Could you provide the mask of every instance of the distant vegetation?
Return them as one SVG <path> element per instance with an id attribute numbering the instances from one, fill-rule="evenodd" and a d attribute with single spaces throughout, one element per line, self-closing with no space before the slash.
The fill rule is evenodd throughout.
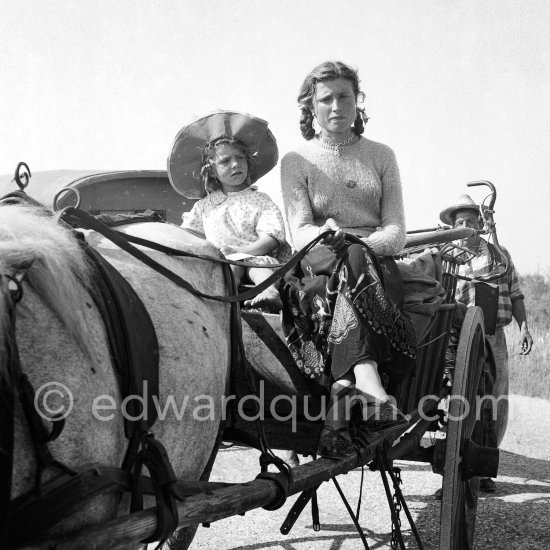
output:
<path id="1" fill-rule="evenodd" d="M 530 355 L 526 356 L 519 355 L 519 330 L 515 321 L 506 329 L 509 355 L 510 387 L 510 393 L 546 399 L 550 399 L 550 271 L 545 274 L 535 274 L 520 276 L 520 284 L 525 297 L 525 302 L 528 318 L 528 323 L 534 342 L 533 349 Z"/>

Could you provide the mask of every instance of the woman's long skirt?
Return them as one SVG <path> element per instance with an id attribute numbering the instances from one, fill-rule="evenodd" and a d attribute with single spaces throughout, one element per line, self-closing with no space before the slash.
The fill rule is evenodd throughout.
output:
<path id="1" fill-rule="evenodd" d="M 329 384 L 343 376 L 358 363 L 370 359 L 376 361 L 384 384 L 400 382 L 413 367 L 416 353 L 416 341 L 413 323 L 399 310 L 400 292 L 400 275 L 393 258 L 385 258 L 381 263 L 366 245 L 351 244 L 338 257 L 325 246 L 313 248 L 298 267 L 286 276 L 281 292 L 283 301 L 283 328 L 288 346 L 300 371 L 305 376 L 328 388 Z"/>

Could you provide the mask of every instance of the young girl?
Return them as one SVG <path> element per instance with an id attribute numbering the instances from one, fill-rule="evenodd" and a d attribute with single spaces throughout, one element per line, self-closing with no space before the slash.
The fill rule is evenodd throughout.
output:
<path id="1" fill-rule="evenodd" d="M 178 137 L 180 142 L 190 142 L 183 133 L 196 137 L 199 131 L 204 140 L 192 174 L 199 178 L 206 195 L 194 205 L 191 211 L 183 214 L 182 227 L 203 237 L 220 249 L 228 259 L 243 260 L 250 264 L 261 265 L 277 264 L 283 260 L 290 248 L 286 242 L 284 224 L 281 212 L 268 195 L 257 190 L 253 183 L 277 164 L 278 155 L 275 141 L 265 121 L 240 113 L 220 112 L 202 118 L 183 129 Z M 237 285 L 248 280 L 258 285 L 271 275 L 272 269 L 238 266 L 231 266 Z M 246 306 L 263 307 L 278 311 L 282 306 L 277 287 L 272 285 L 251 300 L 245 302 Z M 169 173 L 172 180 L 178 178 L 169 162 Z M 194 150 L 199 151 L 195 144 Z"/>

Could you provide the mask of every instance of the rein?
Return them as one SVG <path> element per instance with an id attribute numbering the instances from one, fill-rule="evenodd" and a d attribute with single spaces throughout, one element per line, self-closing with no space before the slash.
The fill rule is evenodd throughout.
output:
<path id="1" fill-rule="evenodd" d="M 65 511 L 72 509 L 76 504 L 105 491 L 131 490 L 131 512 L 142 509 L 142 494 L 154 494 L 157 501 L 157 529 L 145 542 L 165 539 L 177 526 L 178 521 L 175 500 L 181 500 L 185 483 L 177 481 L 164 448 L 147 429 L 140 434 L 139 426 L 130 441 L 125 468 L 119 469 L 98 468 L 94 465 L 86 465 L 74 471 L 53 459 L 47 444 L 61 434 L 63 422 L 52 418 L 53 428 L 50 434 L 33 406 L 34 389 L 21 369 L 15 339 L 15 304 L 22 296 L 22 287 L 19 283 L 9 298 L 9 328 L 5 335 L 7 353 L 1 359 L 7 363 L 7 380 L 0 380 L 0 420 L 6 429 L 2 430 L 0 443 L 7 454 L 0 453 L 2 506 L 5 511 L 0 522 L 0 536 L 17 546 L 33 540 L 61 518 Z M 263 284 L 240 294 L 236 290 L 229 264 L 246 265 L 242 262 L 233 262 L 213 257 L 189 253 L 115 231 L 94 217 L 76 208 L 70 207 L 58 212 L 58 220 L 72 227 L 94 230 L 171 281 L 198 297 L 231 304 L 231 319 L 232 360 L 244 364 L 249 390 L 257 396 L 256 384 L 246 358 L 241 336 L 238 303 L 257 295 L 300 262 L 310 249 L 329 233 L 323 233 L 272 274 Z M 173 256 L 188 257 L 222 264 L 230 296 L 214 296 L 202 292 L 137 248 L 133 243 Z M 34 489 L 12 501 L 11 494 L 13 459 L 15 402 L 18 393 L 30 431 L 37 462 L 37 469 Z M 281 505 L 285 501 L 291 474 L 289 467 L 271 451 L 262 423 L 257 420 L 258 441 L 261 451 L 262 476 L 272 476 L 280 487 L 277 503 Z M 1 201 L 5 204 L 25 202 L 44 208 L 22 192 L 17 192 Z M 61 471 L 49 483 L 43 484 L 42 473 L 48 467 L 55 467 Z M 268 464 L 273 464 L 280 470 L 279 475 L 266 472 Z M 149 469 L 150 478 L 143 476 L 142 467 Z M 35 519 L 31 525 L 25 520 L 29 515 Z"/>
<path id="2" fill-rule="evenodd" d="M 250 265 L 243 262 L 236 262 L 205 255 L 192 254 L 141 238 L 132 236 L 113 230 L 95 217 L 75 207 L 66 207 L 58 213 L 59 218 L 72 227 L 93 230 L 99 233 L 146 265 L 176 284 L 198 297 L 231 304 L 231 365 L 238 363 L 243 364 L 249 391 L 254 395 L 258 395 L 256 383 L 246 356 L 242 339 L 240 318 L 238 303 L 254 297 L 280 279 L 289 271 L 295 267 L 315 245 L 334 232 L 330 231 L 324 232 L 310 242 L 262 283 L 240 294 L 236 293 L 234 279 L 228 264 L 239 265 Z M 172 256 L 192 258 L 218 263 L 222 265 L 227 288 L 234 293 L 227 296 L 210 295 L 200 291 L 178 275 L 157 262 L 137 248 L 132 243 L 138 244 Z M 285 487 L 288 488 L 288 480 L 292 473 L 287 464 L 273 453 L 268 442 L 263 423 L 257 414 L 256 426 L 261 454 L 260 461 L 263 477 L 274 475 L 281 486 L 281 494 L 285 494 L 284 498 L 280 497 L 280 506 L 284 503 L 286 496 Z M 268 464 L 274 464 L 279 470 L 280 474 L 270 474 L 267 470 Z M 349 235 L 351 240 L 356 238 Z"/>
<path id="3" fill-rule="evenodd" d="M 280 279 L 289 271 L 298 264 L 313 247 L 335 231 L 327 231 L 322 233 L 298 252 L 286 263 L 280 267 L 262 283 L 242 293 L 227 296 L 211 295 L 201 292 L 178 275 L 153 259 L 133 245 L 132 242 L 169 255 L 193 258 L 218 263 L 249 266 L 250 264 L 223 259 L 205 255 L 199 255 L 186 252 L 144 239 L 127 235 L 118 231 L 113 230 L 93 216 L 75 207 L 66 207 L 58 213 L 59 217 L 71 227 L 93 230 L 99 233 L 121 248 L 177 285 L 187 290 L 195 296 L 221 302 L 232 303 L 245 301 L 254 297 Z"/>
<path id="4" fill-rule="evenodd" d="M 15 332 L 15 317 L 14 310 L 17 297 L 11 294 L 8 289 L 9 282 L 4 282 L 6 290 L 0 288 L 0 292 L 6 292 L 6 301 L 8 324 L 3 336 L 3 349 L 0 358 L 1 373 L 0 382 L 0 424 L 2 428 L 0 432 L 0 505 L 1 514 L 0 521 L 0 540 L 7 540 L 10 526 L 8 520 L 6 511 L 9 510 L 12 487 L 12 478 L 14 445 L 15 375 L 14 371 L 18 362 L 17 348 L 14 344 Z M 5 278 L 9 281 L 6 275 L 0 275 L 0 278 Z"/>
<path id="5" fill-rule="evenodd" d="M 7 373 L 0 381 L 0 440 L 0 480 L 1 510 L 5 510 L 0 519 L 0 535 L 3 541 L 13 539 L 13 524 L 10 517 L 13 503 L 11 502 L 15 420 L 15 410 L 16 396 L 18 397 L 29 429 L 37 463 L 34 486 L 34 491 L 19 498 L 21 502 L 35 494 L 39 494 L 42 482 L 42 474 L 48 467 L 55 467 L 65 474 L 74 473 L 62 463 L 54 459 L 47 445 L 61 434 L 65 423 L 64 419 L 50 418 L 54 426 L 49 433 L 34 405 L 35 391 L 27 376 L 22 370 L 15 336 L 16 324 L 15 310 L 17 303 L 23 298 L 23 288 L 18 278 L 0 273 L 0 277 L 9 280 L 6 303 L 8 324 L 4 337 L 4 351 L 1 358 L 3 364 L 2 373 Z M 12 290 L 11 285 L 16 285 Z"/>
<path id="6" fill-rule="evenodd" d="M 133 468 L 107 469 L 89 465 L 73 471 L 53 459 L 46 444 L 60 434 L 64 424 L 53 419 L 53 431 L 49 433 L 33 406 L 34 389 L 21 370 L 15 340 L 15 304 L 21 297 L 21 285 L 17 285 L 17 292 L 13 292 L 10 301 L 10 329 L 5 336 L 8 353 L 1 359 L 7 362 L 9 375 L 7 385 L 11 386 L 11 395 L 5 392 L 6 381 L 1 381 L 0 421 L 9 430 L 2 430 L 1 446 L 9 451 L 6 457 L 0 454 L 2 493 L 2 504 L 7 510 L 0 522 L 0 535 L 17 545 L 31 540 L 57 521 L 66 510 L 96 494 L 111 490 L 130 490 L 132 496 L 131 511 L 141 510 L 143 493 L 156 495 L 158 512 L 156 532 L 146 542 L 165 539 L 178 525 L 177 512 L 174 501 L 182 498 L 181 490 L 185 483 L 177 481 L 163 446 L 147 430 L 133 440 L 129 454 L 135 463 Z M 238 303 L 252 298 L 280 279 L 298 264 L 313 247 L 333 231 L 324 232 L 297 253 L 285 264 L 280 266 L 261 284 L 240 294 L 236 290 L 230 265 L 251 266 L 245 262 L 237 262 L 211 256 L 193 254 L 116 231 L 94 217 L 75 207 L 67 207 L 57 213 L 58 220 L 71 227 L 94 230 L 134 257 L 180 287 L 198 297 L 231 304 L 231 319 L 232 361 L 239 361 L 244 365 L 249 391 L 257 395 L 256 384 L 246 358 L 241 336 Z M 10 502 L 13 462 L 14 409 L 17 390 L 31 434 L 38 465 L 34 490 Z M 134 245 L 139 245 L 171 256 L 192 258 L 222 264 L 229 296 L 210 295 L 200 291 L 181 277 L 153 259 Z M 279 485 L 276 508 L 284 503 L 292 473 L 287 464 L 273 453 L 269 446 L 262 421 L 256 421 L 261 457 L 262 477 L 272 477 Z M 43 208 L 23 192 L 16 192 L 4 199 L 4 204 L 16 203 L 24 201 Z M 50 482 L 42 484 L 42 472 L 53 465 L 62 471 Z M 31 528 L 27 521 L 22 521 L 23 529 L 10 529 L 9 525 L 29 516 L 30 511 L 36 520 Z M 274 464 L 279 470 L 279 474 L 266 472 L 268 464 Z M 149 471 L 151 478 L 144 477 L 141 470 L 145 466 Z M 136 443 L 142 450 L 137 453 Z"/>

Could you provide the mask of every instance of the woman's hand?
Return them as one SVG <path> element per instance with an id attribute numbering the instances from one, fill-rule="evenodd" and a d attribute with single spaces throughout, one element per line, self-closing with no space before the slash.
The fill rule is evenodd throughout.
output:
<path id="1" fill-rule="evenodd" d="M 320 234 L 326 231 L 335 231 L 335 233 L 324 238 L 322 242 L 324 245 L 337 254 L 345 248 L 345 236 L 342 230 L 336 223 L 332 218 L 328 218 L 320 230 Z"/>

